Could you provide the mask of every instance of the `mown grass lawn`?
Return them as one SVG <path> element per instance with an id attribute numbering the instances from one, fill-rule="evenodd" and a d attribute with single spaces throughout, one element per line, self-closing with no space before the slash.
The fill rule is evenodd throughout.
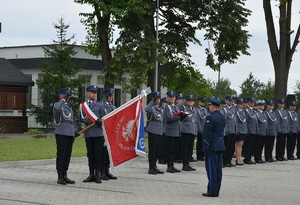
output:
<path id="1" fill-rule="evenodd" d="M 20 139 L 0 139 L 0 162 L 11 161 L 31 160 L 46 159 L 52 159 L 56 158 L 56 146 L 55 137 L 49 138 L 42 138 Z M 86 156 L 86 150 L 85 141 L 83 137 L 79 137 L 75 139 L 73 146 L 72 157 L 81 157 Z M 146 150 L 148 147 L 148 137 L 145 138 L 146 144 Z"/>
<path id="2" fill-rule="evenodd" d="M 27 139 L 4 139 L 0 140 L 0 162 L 9 161 L 29 160 L 46 159 L 52 159 L 56 158 L 56 148 L 55 137 L 49 138 L 43 138 L 35 139 L 37 138 Z M 73 151 L 71 156 L 76 157 L 86 156 L 86 150 L 84 138 L 80 137 L 75 139 L 73 146 Z"/>

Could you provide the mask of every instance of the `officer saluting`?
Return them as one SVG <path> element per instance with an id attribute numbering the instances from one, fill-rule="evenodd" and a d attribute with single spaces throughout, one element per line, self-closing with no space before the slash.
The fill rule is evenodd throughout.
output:
<path id="1" fill-rule="evenodd" d="M 60 100 L 54 104 L 53 111 L 56 127 L 55 131 L 55 135 L 57 147 L 57 151 L 56 166 L 58 177 L 57 183 L 59 184 L 66 185 L 67 183 L 72 184 L 76 181 L 70 180 L 67 176 L 67 169 L 68 171 L 71 156 L 73 143 L 74 141 L 74 137 L 77 136 L 77 126 L 75 126 L 74 119 L 73 111 L 69 101 L 71 94 L 70 88 L 64 88 L 59 90 L 58 91 Z"/>
<path id="2" fill-rule="evenodd" d="M 84 105 L 81 104 L 79 109 L 80 111 L 81 120 L 84 122 L 85 126 L 89 126 L 93 121 L 87 116 L 91 116 L 84 112 L 83 106 L 87 105 L 93 114 L 98 117 L 98 119 L 93 127 L 84 132 L 87 151 L 88 162 L 89 170 L 89 176 L 82 182 L 92 182 L 101 183 L 101 176 L 100 178 L 101 171 L 101 167 L 102 163 L 101 161 L 102 149 L 104 141 L 103 132 L 101 126 L 102 125 L 101 118 L 103 117 L 100 112 L 100 103 L 96 101 L 96 95 L 98 87 L 93 85 L 86 87 L 87 95 L 86 104 Z"/>
<path id="3" fill-rule="evenodd" d="M 147 114 L 147 126 L 145 130 L 148 134 L 149 144 L 149 153 L 148 157 L 149 163 L 149 169 L 148 174 L 162 174 L 165 172 L 163 172 L 158 169 L 157 168 L 156 164 L 158 153 L 158 140 L 163 137 L 162 136 L 164 130 L 163 123 L 163 111 L 161 107 L 160 106 L 160 99 L 161 97 L 160 92 L 156 92 L 152 93 L 152 101 L 146 106 L 145 110 Z"/>
<path id="4" fill-rule="evenodd" d="M 224 115 L 220 112 L 219 108 L 221 101 L 215 97 L 211 97 L 209 104 L 209 110 L 211 114 L 207 116 L 206 121 L 204 125 L 203 136 L 203 150 L 205 154 L 205 165 L 209 183 L 208 181 L 207 193 L 203 193 L 202 195 L 208 197 L 218 197 L 220 190 L 222 178 L 222 157 L 225 150 L 224 139 L 224 130 L 226 122 Z"/>

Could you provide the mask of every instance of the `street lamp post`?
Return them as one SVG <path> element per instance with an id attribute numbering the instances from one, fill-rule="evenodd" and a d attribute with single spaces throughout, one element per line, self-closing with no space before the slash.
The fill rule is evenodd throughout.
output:
<path id="1" fill-rule="evenodd" d="M 156 48 L 156 55 L 155 70 L 155 76 L 154 80 L 155 78 L 154 89 L 156 91 L 158 91 L 158 48 Z M 159 41 L 158 37 L 159 38 L 158 28 L 159 20 L 159 0 L 157 0 L 156 3 L 157 3 L 156 6 L 156 41 L 157 45 Z"/>

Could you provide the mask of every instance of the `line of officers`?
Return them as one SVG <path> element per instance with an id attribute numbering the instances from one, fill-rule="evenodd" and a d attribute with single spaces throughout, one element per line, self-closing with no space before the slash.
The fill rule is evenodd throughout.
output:
<path id="1" fill-rule="evenodd" d="M 285 99 L 280 99 L 276 102 L 278 107 L 275 111 L 274 108 L 275 101 L 255 100 L 252 96 L 245 99 L 231 96 L 227 96 L 220 106 L 220 111 L 225 116 L 226 124 L 224 131 L 224 142 L 226 149 L 223 154 L 223 167 L 232 167 L 240 165 L 300 159 L 300 121 L 297 120 L 300 116 L 300 110 L 296 111 L 296 101 L 289 101 L 285 110 Z M 149 158 L 148 156 L 149 165 L 148 174 L 164 174 L 156 166 L 157 159 L 160 164 L 167 164 L 167 172 L 172 173 L 181 171 L 174 166 L 174 162 L 182 163 L 182 171 L 192 171 L 196 170 L 190 164 L 190 162 L 197 161 L 204 161 L 203 144 L 203 127 L 209 112 L 206 106 L 206 100 L 204 96 L 197 99 L 192 95 L 188 95 L 185 99 L 182 94 L 177 94 L 173 91 L 168 91 L 166 97 L 161 99 L 160 91 L 152 93 L 152 101 L 146 106 L 145 110 L 147 114 L 147 123 L 145 131 L 148 132 L 149 142 Z M 197 138 L 196 145 L 196 154 L 197 160 L 193 158 L 194 139 Z M 272 155 L 275 139 L 276 139 L 275 159 Z M 199 101 L 199 107 L 194 107 L 195 100 Z M 231 163 L 235 152 L 236 158 L 235 163 Z M 297 145 L 297 157 L 293 156 Z M 264 149 L 264 159 L 261 157 Z"/>
<path id="2" fill-rule="evenodd" d="M 85 141 L 87 152 L 89 175 L 83 182 L 90 182 L 101 183 L 102 180 L 117 179 L 117 177 L 111 174 L 109 170 L 110 166 L 110 162 L 107 148 L 103 135 L 101 118 L 112 111 L 117 108 L 112 103 L 114 94 L 113 89 L 107 89 L 103 91 L 104 97 L 100 102 L 96 99 L 98 86 L 91 85 L 86 88 L 87 96 L 85 101 L 90 110 L 98 119 L 94 122 L 92 119 L 86 108 L 80 105 L 76 118 L 70 104 L 71 92 L 70 88 L 65 88 L 58 90 L 59 100 L 58 102 L 54 104 L 53 109 L 54 118 L 56 125 L 55 134 L 57 149 L 56 166 L 58 177 L 57 183 L 63 185 L 76 183 L 74 181 L 68 178 L 67 173 L 69 166 L 72 150 L 73 143 L 76 137 L 79 135 L 78 132 L 81 128 L 86 127 L 94 123 L 95 124 L 84 132 Z"/>

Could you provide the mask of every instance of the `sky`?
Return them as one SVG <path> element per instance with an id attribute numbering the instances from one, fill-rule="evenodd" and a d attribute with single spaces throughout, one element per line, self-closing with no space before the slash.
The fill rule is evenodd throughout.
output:
<path id="1" fill-rule="evenodd" d="M 70 27 L 68 31 L 69 35 L 75 34 L 76 43 L 80 44 L 85 41 L 86 33 L 84 26 L 80 22 L 81 17 L 78 13 L 92 10 L 87 6 L 74 3 L 73 0 L 8 0 L 0 0 L 0 22 L 2 22 L 2 31 L 0 34 L 0 47 L 47 44 L 51 43 L 52 39 L 56 39 L 56 32 L 52 23 L 56 23 L 58 18 L 64 17 L 66 23 L 70 23 Z M 249 40 L 250 51 L 251 56 L 240 56 L 235 64 L 224 64 L 221 69 L 221 77 L 231 80 L 231 87 L 240 93 L 240 86 L 244 80 L 248 77 L 250 72 L 258 79 L 266 84 L 268 80 L 274 81 L 274 72 L 270 53 L 267 40 L 266 28 L 263 11 L 262 0 L 246 0 L 246 7 L 252 11 L 252 15 L 249 18 L 249 26 L 246 28 L 252 36 Z M 190 44 L 189 51 L 196 66 L 206 79 L 210 79 L 216 81 L 218 74 L 205 65 L 206 58 L 204 48 L 197 45 Z M 300 74 L 300 52 L 295 52 L 290 70 L 288 86 L 288 93 L 293 93 L 296 82 L 299 78 Z M 293 1 L 292 29 L 296 30 L 297 26 L 300 22 L 300 1 Z M 274 3 L 273 14 L 275 21 L 277 27 L 278 17 L 278 9 Z M 207 42 L 202 41 L 202 45 L 206 46 Z M 201 39 L 201 33 L 198 32 L 199 39 Z M 298 44 L 298 51 L 300 49 Z"/>

